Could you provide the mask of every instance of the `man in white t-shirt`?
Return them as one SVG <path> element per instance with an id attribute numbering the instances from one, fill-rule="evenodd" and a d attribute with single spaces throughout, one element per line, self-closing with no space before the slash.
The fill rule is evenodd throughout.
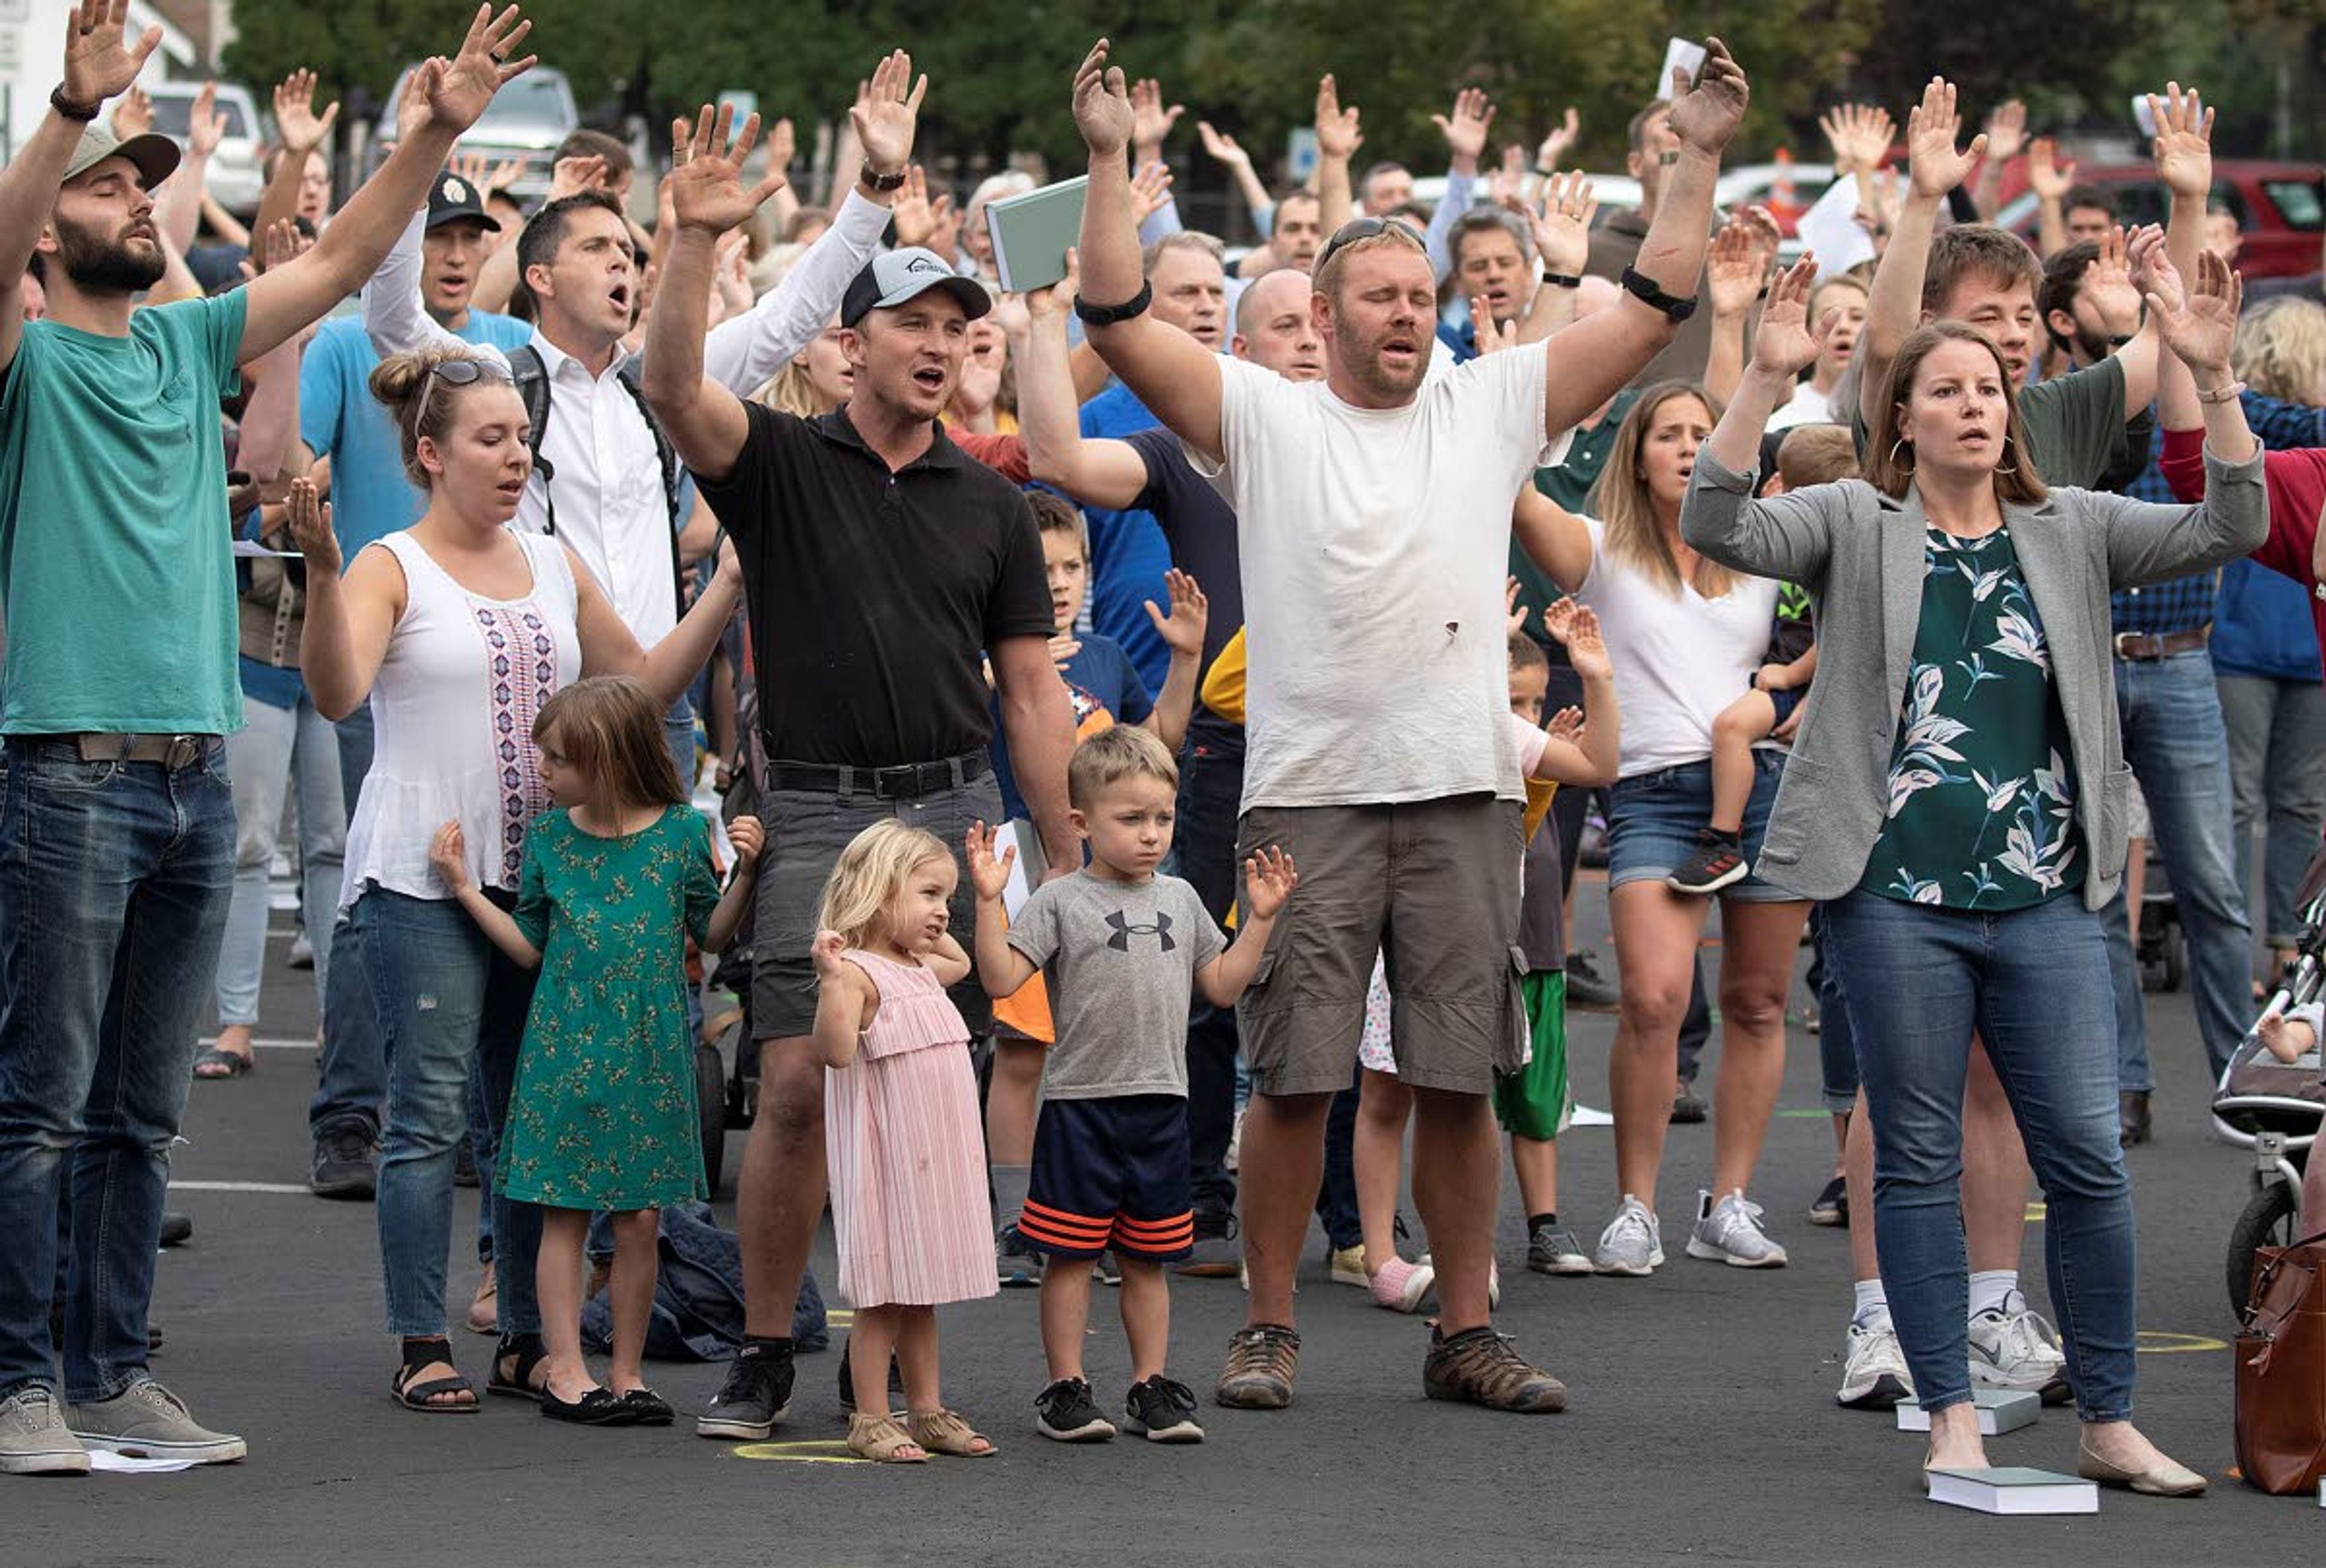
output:
<path id="1" fill-rule="evenodd" d="M 1273 842 L 1294 853 L 1303 882 L 1238 1013 L 1256 1092 L 1242 1135 L 1242 1233 L 1250 1278 L 1248 1326 L 1235 1333 L 1215 1396 L 1225 1406 L 1275 1409 L 1290 1402 L 1299 1338 L 1291 1326 L 1293 1272 L 1316 1194 L 1329 1098 L 1351 1079 L 1374 951 L 1387 952 L 1400 1074 L 1417 1092 L 1415 1193 L 1435 1254 L 1441 1313 L 1423 1373 L 1429 1396 L 1526 1412 L 1562 1409 L 1567 1391 L 1491 1330 L 1488 1298 L 1499 1149 L 1486 1095 L 1521 1060 L 1523 1023 L 1512 955 L 1518 918 L 1522 790 L 1507 716 L 1507 650 L 1502 594 L 1512 505 L 1546 445 L 1599 406 L 1664 347 L 1694 305 L 1718 162 L 1747 101 L 1744 74 L 1716 41 L 1695 88 L 1680 82 L 1671 116 L 1682 150 L 1624 303 L 1566 329 L 1541 349 L 1500 353 L 1430 378 L 1437 281 L 1418 234 L 1391 219 L 1351 222 L 1319 252 L 1310 306 L 1326 352 L 1326 379 L 1301 385 L 1214 353 L 1148 314 L 1124 151 L 1133 122 L 1124 80 L 1101 42 L 1076 72 L 1074 112 L 1091 156 L 1077 307 L 1093 346 L 1228 496 L 1239 517 L 1249 658 L 1248 747 L 1240 853 Z"/>

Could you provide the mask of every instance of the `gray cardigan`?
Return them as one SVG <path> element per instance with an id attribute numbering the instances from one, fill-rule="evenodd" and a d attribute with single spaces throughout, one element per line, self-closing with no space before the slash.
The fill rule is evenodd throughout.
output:
<path id="1" fill-rule="evenodd" d="M 1765 879 L 1810 900 L 1836 900 L 1856 888 L 1884 824 L 1886 784 L 1922 602 L 1925 519 L 1917 488 L 1896 501 L 1854 479 L 1754 501 L 1752 478 L 1725 469 L 1707 450 L 1698 454 L 1679 523 L 1685 542 L 1706 557 L 1747 573 L 1799 582 L 1812 594 L 1820 660 L 1755 869 Z M 2088 850 L 2084 904 L 2096 911 L 2114 895 L 2126 862 L 2128 769 L 2124 764 L 2113 691 L 2110 591 L 2182 577 L 2249 553 L 2266 540 L 2269 515 L 2261 458 L 2223 465 L 2207 450 L 2207 500 L 2194 506 L 2160 506 L 2076 488 L 2055 488 L 2040 506 L 2006 506 L 2005 524 L 2052 652 L 2053 677 L 2069 728 L 2077 815 Z"/>

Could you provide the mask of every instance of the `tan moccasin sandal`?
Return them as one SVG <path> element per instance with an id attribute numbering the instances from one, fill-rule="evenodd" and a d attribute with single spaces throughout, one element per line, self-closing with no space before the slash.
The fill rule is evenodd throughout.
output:
<path id="1" fill-rule="evenodd" d="M 928 1452 L 959 1457 L 990 1457 L 999 1452 L 990 1440 L 978 1432 L 956 1411 L 943 1409 L 934 1412 L 907 1414 L 907 1424 L 913 1439 Z"/>
<path id="2" fill-rule="evenodd" d="M 889 1414 L 871 1415 L 861 1413 L 851 1414 L 846 1445 L 849 1452 L 861 1458 L 881 1463 L 919 1463 L 926 1461 L 927 1452 Z"/>

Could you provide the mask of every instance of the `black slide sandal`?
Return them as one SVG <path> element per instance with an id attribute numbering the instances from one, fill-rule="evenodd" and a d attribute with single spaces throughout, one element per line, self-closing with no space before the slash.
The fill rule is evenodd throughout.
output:
<path id="1" fill-rule="evenodd" d="M 475 1414 L 481 1406 L 471 1381 L 456 1371 L 451 1376 L 420 1383 L 413 1380 L 419 1371 L 433 1364 L 455 1365 L 448 1339 L 405 1341 L 403 1361 L 391 1382 L 391 1395 L 403 1407 L 421 1414 L 438 1415 Z M 468 1400 L 461 1403 L 433 1403 L 438 1396 L 467 1393 Z"/>

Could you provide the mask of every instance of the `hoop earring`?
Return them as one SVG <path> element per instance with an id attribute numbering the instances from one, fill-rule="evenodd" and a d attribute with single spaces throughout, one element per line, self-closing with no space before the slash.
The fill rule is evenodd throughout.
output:
<path id="1" fill-rule="evenodd" d="M 1898 452 L 1909 444 L 1902 438 L 1893 443 L 1889 454 L 1889 461 L 1892 467 L 1898 468 Z M 1911 478 L 1915 471 L 1912 467 L 1902 469 L 1903 476 Z"/>
<path id="2" fill-rule="evenodd" d="M 2020 472 L 2016 465 L 2006 467 L 1999 465 L 1996 471 L 1998 476 L 2015 476 Z M 2013 443 L 2009 434 L 2006 431 L 2004 442 L 2005 449 L 2007 454 Z"/>

